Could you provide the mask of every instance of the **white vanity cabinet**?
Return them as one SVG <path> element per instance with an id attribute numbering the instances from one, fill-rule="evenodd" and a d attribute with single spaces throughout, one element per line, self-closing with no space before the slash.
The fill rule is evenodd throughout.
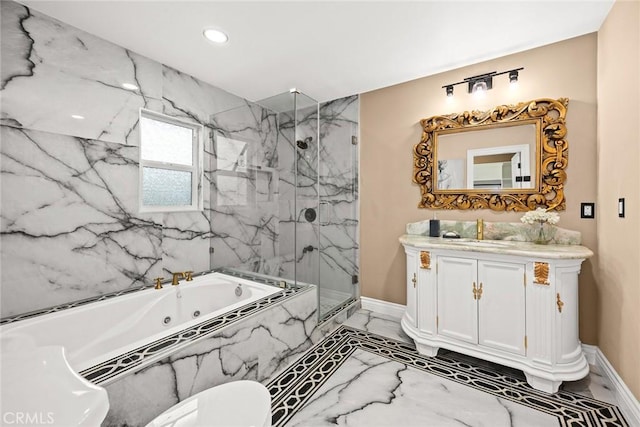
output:
<path id="1" fill-rule="evenodd" d="M 517 242 L 498 243 L 471 241 L 448 242 L 442 239 L 419 236 L 403 236 L 401 240 L 407 256 L 407 308 L 401 324 L 404 330 L 415 341 L 418 351 L 429 356 L 435 356 L 441 347 L 523 370 L 531 387 L 550 393 L 556 392 L 562 381 L 580 379 L 587 375 L 588 367 L 578 336 L 578 275 L 582 261 L 593 254 L 590 250 L 581 246 L 543 246 Z"/>
<path id="2" fill-rule="evenodd" d="M 525 263 L 512 263 L 446 256 L 437 256 L 437 280 L 438 334 L 471 343 L 517 354 L 524 354 L 525 320 Z"/>

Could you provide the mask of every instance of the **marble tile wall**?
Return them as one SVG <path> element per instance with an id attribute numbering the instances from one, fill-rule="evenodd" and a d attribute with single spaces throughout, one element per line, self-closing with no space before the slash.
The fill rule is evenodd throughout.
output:
<path id="1" fill-rule="evenodd" d="M 492 222 L 484 221 L 484 239 L 489 240 L 534 241 L 537 236 L 538 230 L 538 224 L 532 225 L 519 222 L 508 223 L 504 222 Z M 463 238 L 470 238 L 475 239 L 477 236 L 477 221 L 466 221 L 440 220 L 440 234 L 450 231 L 456 232 Z M 554 225 L 552 226 L 550 244 L 571 245 L 581 245 L 581 232 L 565 229 Z M 429 235 L 429 220 L 406 224 L 406 234 L 413 235 Z"/>
<path id="2" fill-rule="evenodd" d="M 215 118 L 217 113 L 242 107 L 266 122 L 261 131 L 272 126 L 264 109 L 234 95 L 11 1 L 2 1 L 1 133 L 2 207 L 0 212 L 2 244 L 0 251 L 2 301 L 0 310 L 3 317 L 151 283 L 152 279 L 177 270 L 203 271 L 210 268 L 209 246 L 214 237 L 229 237 L 229 246 L 246 240 L 244 231 L 225 222 L 226 216 L 212 209 L 209 190 L 213 184 L 214 151 L 212 136 L 218 132 L 239 133 L 246 122 L 220 123 Z M 204 212 L 149 214 L 138 214 L 138 118 L 140 107 L 199 123 L 204 126 L 205 159 Z M 274 151 L 275 139 L 263 138 L 265 152 Z M 133 83 L 141 89 L 134 91 L 124 89 L 121 83 Z M 71 114 L 83 115 L 85 120 L 72 119 Z M 227 227 L 226 234 L 220 234 L 221 227 Z"/>
<path id="3" fill-rule="evenodd" d="M 114 291 L 133 286 L 140 286 L 147 277 L 161 276 L 162 223 L 159 215 L 138 215 L 137 185 L 138 173 L 138 147 L 7 126 L 1 126 L 1 209 L 2 316 L 12 315 Z"/>
<path id="4" fill-rule="evenodd" d="M 162 104 L 162 65 L 11 1 L 3 1 L 1 6 L 2 20 L 2 74 L 0 86 L 3 100 L 1 118 L 2 124 L 108 142 L 137 145 L 136 131 L 139 107 L 158 109 Z M 125 89 L 120 85 L 125 82 L 136 84 L 141 89 L 134 92 Z M 84 120 L 71 119 L 72 113 L 84 116 Z"/>
<path id="5" fill-rule="evenodd" d="M 294 150 L 296 137 L 318 134 L 318 116 L 310 110 L 302 112 L 297 135 L 293 135 L 292 120 L 171 68 L 82 31 L 12 1 L 1 2 L 2 27 L 1 107 L 2 145 L 0 152 L 2 201 L 0 231 L 3 245 L 0 249 L 2 299 L 0 318 L 145 284 L 172 271 L 203 271 L 223 265 L 293 279 L 295 263 L 303 267 L 300 280 L 318 283 L 318 265 L 322 265 L 330 282 L 343 283 L 357 272 L 357 250 L 357 167 L 349 136 L 357 133 L 357 96 L 322 104 L 320 127 L 323 148 L 318 152 L 315 142 L 304 154 Z M 199 123 L 204 127 L 204 212 L 138 214 L 138 119 L 140 107 Z M 318 206 L 318 191 L 322 200 L 320 217 L 330 218 L 326 223 L 304 221 L 304 208 Z M 220 152 L 219 145 L 247 146 L 240 159 Z M 299 157 L 298 201 L 294 199 L 293 153 Z M 320 170 L 320 187 L 316 180 L 318 158 L 331 163 Z M 141 89 L 129 92 L 120 85 L 128 81 Z M 293 249 L 295 225 L 299 241 L 297 254 Z M 319 256 L 318 235 L 321 245 L 327 254 Z M 83 115 L 85 120 L 71 119 L 72 114 Z M 301 253 L 309 245 L 315 250 Z"/>
<path id="6" fill-rule="evenodd" d="M 225 266 L 242 268 L 242 270 L 278 275 L 278 268 L 273 265 L 278 256 L 277 240 L 280 224 L 278 199 L 279 201 L 277 114 L 253 103 L 247 102 L 242 106 L 212 116 L 213 137 L 212 154 L 212 173 L 210 191 L 211 196 L 212 234 L 211 246 L 214 250 L 211 261 L 213 267 Z"/>

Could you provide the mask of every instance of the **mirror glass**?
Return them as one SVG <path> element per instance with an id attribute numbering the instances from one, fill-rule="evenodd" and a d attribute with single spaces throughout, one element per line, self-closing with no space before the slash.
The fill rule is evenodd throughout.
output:
<path id="1" fill-rule="evenodd" d="M 496 211 L 526 211 L 542 207 L 546 209 L 564 210 L 566 206 L 564 194 L 564 183 L 567 177 L 568 153 L 567 131 L 565 121 L 568 103 L 568 98 L 540 98 L 515 104 L 499 105 L 487 111 L 474 110 L 451 114 L 431 116 L 420 121 L 423 131 L 420 142 L 413 147 L 413 182 L 417 184 L 420 190 L 419 208 L 438 209 L 490 209 Z"/>
<path id="2" fill-rule="evenodd" d="M 496 191 L 518 189 L 534 189 L 536 185 L 537 131 L 535 123 L 520 123 L 513 126 L 493 127 L 463 132 L 440 131 L 435 133 L 435 162 L 437 166 L 434 171 L 437 184 L 435 191 L 447 190 L 454 191 L 475 189 Z"/>

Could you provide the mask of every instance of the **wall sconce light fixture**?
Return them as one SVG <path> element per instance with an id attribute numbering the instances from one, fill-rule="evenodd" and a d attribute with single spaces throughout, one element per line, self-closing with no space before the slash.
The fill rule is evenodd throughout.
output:
<path id="1" fill-rule="evenodd" d="M 509 73 L 509 80 L 511 84 L 514 84 L 518 82 L 518 70 L 511 70 Z"/>
<path id="2" fill-rule="evenodd" d="M 446 91 L 447 97 L 453 97 L 453 85 L 450 85 L 446 86 Z"/>
<path id="3" fill-rule="evenodd" d="M 469 93 L 473 93 L 482 92 L 488 90 L 492 88 L 492 81 L 491 77 L 487 77 L 489 78 L 477 79 L 479 80 L 470 81 L 469 84 L 470 88 Z"/>
<path id="4" fill-rule="evenodd" d="M 441 87 L 446 89 L 446 93 L 448 97 L 452 97 L 454 86 L 467 83 L 468 88 L 468 93 L 475 93 L 492 89 L 493 83 L 493 77 L 500 75 L 507 74 L 508 72 L 510 83 L 518 83 L 518 72 L 524 69 L 524 67 L 520 67 L 520 68 L 499 72 L 494 71 L 487 73 L 466 78 L 462 81 L 445 85 Z"/>

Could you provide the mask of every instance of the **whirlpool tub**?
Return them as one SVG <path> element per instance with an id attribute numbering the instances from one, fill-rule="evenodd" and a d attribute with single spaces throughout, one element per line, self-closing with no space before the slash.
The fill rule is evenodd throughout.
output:
<path id="1" fill-rule="evenodd" d="M 98 384 L 109 382 L 128 371 L 136 370 L 215 332 L 227 325 L 250 315 L 269 305 L 287 298 L 296 292 L 292 289 L 284 289 L 220 273 L 211 273 L 194 277 L 192 282 L 183 281 L 177 286 L 166 285 L 161 289 L 149 288 L 119 296 L 14 322 L 5 323 L 0 329 L 3 338 L 14 336 L 27 337 L 35 342 L 36 346 L 63 345 L 70 365 L 88 379 Z"/>

